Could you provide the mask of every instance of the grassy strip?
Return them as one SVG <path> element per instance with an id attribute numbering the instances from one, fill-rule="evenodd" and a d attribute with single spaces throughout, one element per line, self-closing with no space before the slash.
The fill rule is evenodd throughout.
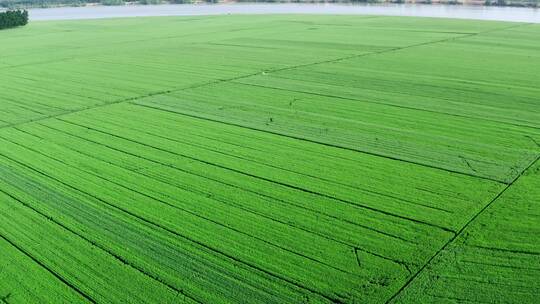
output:
<path id="1" fill-rule="evenodd" d="M 143 303 L 154 302 L 172 303 L 180 299 L 177 294 L 163 285 L 139 273 L 66 229 L 27 207 L 13 197 L 6 195 L 3 191 L 0 195 L 2 202 L 0 216 L 0 232 L 5 240 L 7 240 L 23 250 L 25 254 L 66 282 L 89 302 L 107 301 L 117 302 L 139 302 Z"/>
<path id="2" fill-rule="evenodd" d="M 186 296 L 201 302 L 217 301 L 224 302 L 233 302 L 242 297 L 248 297 L 254 301 L 264 303 L 297 302 L 310 295 L 292 286 L 284 285 L 272 278 L 260 273 L 255 273 L 231 259 L 227 259 L 195 243 L 180 239 L 165 231 L 149 225 L 135 217 L 129 216 L 93 197 L 84 194 L 19 164 L 3 160 L 3 191 L 24 202 L 28 207 L 37 211 L 91 242 L 95 246 L 116 257 L 126 264 L 144 274 L 170 286 Z M 102 286 L 94 286 L 96 292 L 100 292 Z M 237 286 L 234 290 L 229 286 Z M 43 200 L 44 196 L 50 199 Z"/>
<path id="3" fill-rule="evenodd" d="M 77 293 L 64 283 L 14 246 L 2 236 L 0 236 L 0 250 L 2 253 L 2 259 L 0 259 L 0 291 L 0 303 L 31 302 L 54 302 L 87 303 L 84 297 Z M 4 199 L 8 199 L 4 195 L 0 195 Z"/>
<path id="4" fill-rule="evenodd" d="M 533 303 L 537 297 L 537 291 L 540 286 L 538 282 L 540 255 L 540 242 L 538 229 L 540 188 L 540 164 L 537 160 L 517 181 L 466 229 L 462 235 L 439 255 L 396 299 L 395 303 L 409 303 L 413 299 L 429 302 L 441 299 L 477 302 L 514 302 Z"/>

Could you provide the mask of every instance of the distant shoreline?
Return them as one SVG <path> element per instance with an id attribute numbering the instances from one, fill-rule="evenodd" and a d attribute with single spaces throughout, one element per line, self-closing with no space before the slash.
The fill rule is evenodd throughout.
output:
<path id="1" fill-rule="evenodd" d="M 242 3 L 249 4 L 253 4 L 257 3 L 264 4 L 414 4 L 437 5 L 481 6 L 510 7 L 517 7 L 536 8 L 540 7 L 540 0 L 367 0 L 357 1 L 337 0 L 333 1 L 317 0 L 296 1 L 276 0 L 249 1 L 223 0 L 141 0 L 135 1 L 113 0 L 102 0 L 91 2 L 85 2 L 88 0 L 0 0 L 0 10 L 15 8 L 33 9 L 38 8 L 84 7 L 109 6 L 159 5 L 194 4 L 238 4 Z"/>
<path id="2" fill-rule="evenodd" d="M 47 8 L 43 9 L 29 9 L 30 21 L 65 20 L 117 18 L 163 16 L 191 16 L 237 14 L 251 15 L 264 14 L 314 14 L 353 15 L 392 16 L 427 17 L 517 22 L 540 23 L 540 10 L 536 9 L 516 7 L 498 7 L 459 5 L 388 4 L 298 4 L 238 3 L 223 3 L 219 4 L 152 5 L 99 6 Z"/>

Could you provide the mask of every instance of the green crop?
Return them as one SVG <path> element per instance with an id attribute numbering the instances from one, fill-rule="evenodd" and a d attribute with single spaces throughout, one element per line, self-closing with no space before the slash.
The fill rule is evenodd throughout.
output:
<path id="1" fill-rule="evenodd" d="M 534 303 L 538 288 L 539 225 L 540 85 L 537 75 L 540 65 L 540 25 L 443 19 L 358 16 L 237 15 L 34 22 L 23 28 L 0 31 L 0 302 L 105 303 L 321 303 L 511 302 Z"/>

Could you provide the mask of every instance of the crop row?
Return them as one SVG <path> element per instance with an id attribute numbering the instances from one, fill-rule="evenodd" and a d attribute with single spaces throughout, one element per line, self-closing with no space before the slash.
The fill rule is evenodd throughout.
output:
<path id="1" fill-rule="evenodd" d="M 148 19 L 143 21 L 127 20 L 106 21 L 50 22 L 26 29 L 23 35 L 14 35 L 9 32 L 2 32 L 3 47 L 0 62 L 0 96 L 6 106 L 1 109 L 0 125 L 8 125 L 38 119 L 57 114 L 169 90 L 176 90 L 204 83 L 258 73 L 263 71 L 313 63 L 356 55 L 361 55 L 442 38 L 462 35 L 442 32 L 427 33 L 411 31 L 407 32 L 388 26 L 384 20 L 376 18 L 348 18 L 343 25 L 332 17 L 327 17 L 327 23 L 307 18 L 305 22 L 291 22 L 282 16 L 267 16 L 262 19 L 252 16 L 239 16 L 232 18 L 207 16 L 196 18 L 174 18 Z M 147 26 L 153 22 L 159 22 L 160 27 Z M 253 26 L 253 20 L 266 25 Z M 354 32 L 349 25 L 356 25 Z M 404 26 L 414 28 L 413 23 Z M 317 29 L 310 33 L 309 28 Z M 449 24 L 444 26 L 462 26 Z"/>
<path id="2" fill-rule="evenodd" d="M 540 164 L 538 160 L 475 221 L 469 226 L 461 238 L 440 254 L 429 269 L 423 273 L 396 299 L 395 303 L 408 303 L 412 301 L 452 301 L 486 303 L 535 303 L 538 297 L 540 269 L 540 229 L 538 225 L 540 221 Z"/>
<path id="3" fill-rule="evenodd" d="M 43 216 L 57 219 L 60 224 L 144 275 L 146 279 L 156 280 L 192 299 L 203 302 L 236 299 L 229 292 L 265 302 L 284 301 L 283 295 L 333 301 L 373 300 L 387 297 L 439 246 L 451 236 L 451 229 L 471 211 L 482 206 L 483 198 L 497 191 L 499 184 L 470 178 L 468 191 L 462 176 L 420 168 L 398 162 L 265 134 L 237 127 L 228 127 L 179 115 L 127 104 L 88 111 L 1 131 L 0 140 L 4 149 L 2 161 L 9 170 L 2 174 L 9 194 L 20 196 L 21 203 L 54 204 L 43 211 Z M 216 263 L 213 272 L 200 271 L 201 251 L 208 252 Z M 394 184 L 412 189 L 409 196 L 398 197 L 387 182 L 394 179 Z M 453 210 L 441 211 L 426 204 L 445 201 L 454 201 Z M 207 286 L 218 275 L 231 278 L 223 288 Z M 283 292 L 268 294 L 268 280 Z M 454 187 L 463 197 L 447 195 L 449 187 Z M 194 267 L 193 276 L 182 264 L 183 260 Z M 197 251 L 171 246 L 195 246 Z M 96 210 L 79 210 L 90 203 Z M 231 271 L 230 267 L 243 269 L 247 274 Z M 72 206 L 57 206 L 59 199 Z M 181 259 L 178 254 L 194 252 Z M 144 127 L 136 118 L 144 117 Z M 393 173 L 407 171 L 404 177 Z M 366 293 L 366 289 L 373 290 L 373 297 Z M 449 211 L 454 219 L 444 217 Z M 316 172 L 329 172 L 325 177 Z M 274 157 L 265 157 L 272 150 Z M 430 219 L 429 214 L 441 214 Z M 137 296 L 125 292 L 126 297 Z M 342 170 L 336 175 L 336 166 Z"/>

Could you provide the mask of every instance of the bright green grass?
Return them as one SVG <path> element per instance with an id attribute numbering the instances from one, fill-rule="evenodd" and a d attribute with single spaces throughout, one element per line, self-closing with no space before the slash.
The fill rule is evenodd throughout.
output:
<path id="1" fill-rule="evenodd" d="M 538 166 L 540 151 L 540 92 L 537 72 L 540 68 L 540 25 L 419 18 L 336 16 L 204 16 L 31 23 L 28 27 L 0 32 L 0 247 L 0 303 L 48 302 L 151 303 L 357 303 L 467 301 L 533 302 L 539 281 L 538 262 Z"/>
<path id="2" fill-rule="evenodd" d="M 438 258 L 418 278 L 411 287 L 398 299 L 397 303 L 409 303 L 421 299 L 426 302 L 437 302 L 443 299 L 450 301 L 493 303 L 536 303 L 540 286 L 540 228 L 538 224 L 540 219 L 539 207 L 540 201 L 540 162 L 532 167 L 489 208 L 473 223 L 468 227 L 463 235 L 453 244 L 444 250 Z"/>

